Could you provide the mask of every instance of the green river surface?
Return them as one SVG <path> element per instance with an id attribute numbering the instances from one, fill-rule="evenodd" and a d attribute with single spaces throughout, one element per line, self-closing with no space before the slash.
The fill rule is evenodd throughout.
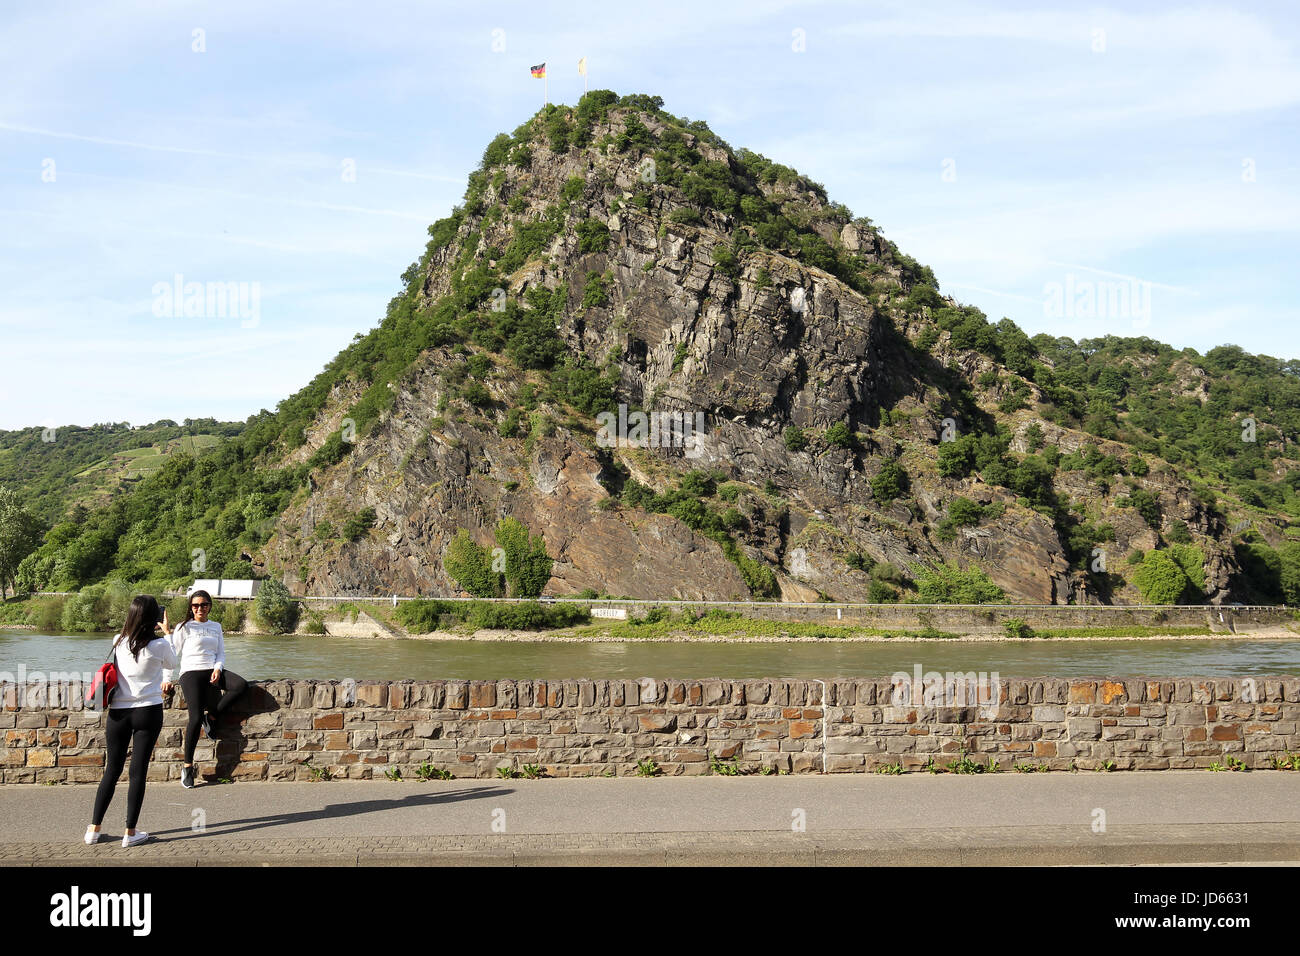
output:
<path id="1" fill-rule="evenodd" d="M 305 636 L 228 636 L 226 640 L 226 667 L 249 679 L 300 678 L 354 680 L 657 678 L 667 679 L 795 677 L 814 678 L 883 677 L 921 665 L 922 671 L 997 673 L 1001 678 L 1106 676 L 1117 677 L 1253 677 L 1300 674 L 1300 641 L 1250 638 L 1049 640 L 847 642 L 829 639 L 812 642 L 719 643 L 658 641 L 610 643 L 399 639 L 377 640 Z M 30 631 L 0 630 L 0 680 L 48 680 L 51 673 L 92 674 L 104 659 L 112 640 L 104 634 L 47 635 Z"/>

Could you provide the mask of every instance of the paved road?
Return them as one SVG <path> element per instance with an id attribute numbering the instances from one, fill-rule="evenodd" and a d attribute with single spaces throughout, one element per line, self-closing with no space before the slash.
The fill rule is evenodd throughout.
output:
<path id="1" fill-rule="evenodd" d="M 175 783 L 149 785 L 141 826 L 158 839 L 128 851 L 119 847 L 126 786 L 121 784 L 104 829 L 117 840 L 88 848 L 80 843 L 94 794 L 91 786 L 0 786 L 0 864 L 86 864 L 325 863 L 340 865 L 387 863 L 518 864 L 552 862 L 676 864 L 772 862 L 906 864 L 1093 863 L 1199 863 L 1300 861 L 1300 774 L 1280 772 L 1225 774 L 1189 771 L 1144 774 L 944 775 L 632 779 L 472 780 L 427 782 L 349 781 L 207 785 L 188 792 Z"/>

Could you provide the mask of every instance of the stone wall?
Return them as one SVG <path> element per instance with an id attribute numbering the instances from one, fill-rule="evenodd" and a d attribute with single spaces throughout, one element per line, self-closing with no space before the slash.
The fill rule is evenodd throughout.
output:
<path id="1" fill-rule="evenodd" d="M 635 775 L 638 761 L 652 759 L 667 774 L 707 774 L 711 759 L 732 760 L 741 772 L 854 772 L 898 764 L 908 770 L 921 770 L 932 757 L 942 766 L 965 753 L 986 766 L 990 759 L 1005 771 L 1022 762 L 1052 770 L 1095 769 L 1113 761 L 1114 770 L 1201 768 L 1235 757 L 1253 769 L 1266 769 L 1272 756 L 1300 750 L 1300 678 L 1212 679 L 1033 679 L 964 686 L 931 682 L 884 679 L 830 680 L 637 680 L 340 682 L 285 680 L 256 683 L 226 718 L 216 742 L 202 741 L 197 755 L 201 775 L 210 780 L 310 780 L 323 770 L 334 777 L 369 778 L 395 767 L 409 780 L 426 763 L 461 777 L 495 777 L 498 767 L 540 766 L 549 776 Z M 0 684 L 0 783 L 95 782 L 102 772 L 105 741 L 103 715 L 82 709 L 80 684 Z M 184 710 L 179 692 L 167 707 L 164 731 L 154 754 L 151 780 L 179 779 Z"/>

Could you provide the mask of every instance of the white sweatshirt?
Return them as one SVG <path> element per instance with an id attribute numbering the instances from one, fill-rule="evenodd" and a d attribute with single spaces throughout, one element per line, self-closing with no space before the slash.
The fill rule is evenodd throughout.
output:
<path id="1" fill-rule="evenodd" d="M 221 624 L 211 620 L 202 623 L 192 620 L 178 625 L 169 639 L 179 661 L 178 671 L 183 674 L 190 671 L 224 669 L 224 638 Z M 164 673 L 164 680 L 171 681 L 175 673 L 173 668 Z"/>
<path id="2" fill-rule="evenodd" d="M 177 658 L 169 640 L 161 637 L 155 638 L 140 651 L 138 659 L 132 654 L 128 642 L 118 636 L 114 659 L 120 676 L 109 709 L 123 709 L 159 705 L 163 703 L 161 684 L 164 680 L 164 668 L 174 668 L 177 664 Z"/>

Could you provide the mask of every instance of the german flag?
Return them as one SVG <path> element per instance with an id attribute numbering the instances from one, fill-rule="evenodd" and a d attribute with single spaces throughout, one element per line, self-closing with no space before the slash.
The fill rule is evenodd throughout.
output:
<path id="1" fill-rule="evenodd" d="M 531 67 L 531 73 L 534 78 L 542 78 L 546 77 L 546 65 L 544 61 L 542 64 L 536 65 Z"/>

